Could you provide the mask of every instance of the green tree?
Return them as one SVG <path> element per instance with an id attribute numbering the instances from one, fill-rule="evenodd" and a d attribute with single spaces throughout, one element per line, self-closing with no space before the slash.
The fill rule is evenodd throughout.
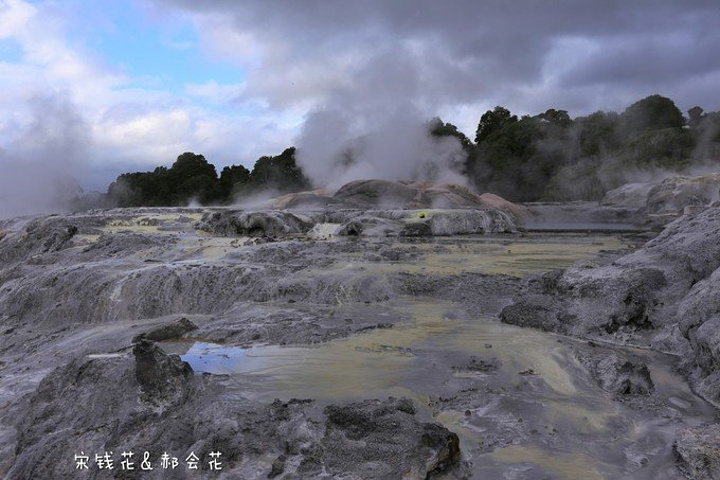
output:
<path id="1" fill-rule="evenodd" d="M 475 143 L 479 144 L 494 133 L 500 130 L 507 125 L 517 122 L 518 120 L 517 116 L 511 114 L 509 110 L 501 106 L 497 106 L 492 110 L 487 110 L 481 117 L 476 132 Z"/>
<path id="2" fill-rule="evenodd" d="M 566 110 L 549 109 L 543 113 L 539 114 L 537 117 L 559 127 L 564 128 L 570 127 L 573 122 Z"/>
<path id="3" fill-rule="evenodd" d="M 617 150 L 620 144 L 617 134 L 620 120 L 620 116 L 614 112 L 609 112 L 597 111 L 585 117 L 580 117 L 575 120 L 578 132 L 578 156 L 582 158 L 594 156 Z"/>
<path id="4" fill-rule="evenodd" d="M 458 139 L 463 149 L 468 155 L 472 153 L 473 145 L 469 138 L 454 125 L 451 123 L 445 123 L 438 117 L 433 117 L 428 124 L 428 128 L 431 136 L 438 137 L 454 137 Z"/>
<path id="5" fill-rule="evenodd" d="M 229 200 L 236 195 L 241 195 L 247 192 L 250 186 L 251 179 L 250 172 L 247 168 L 241 165 L 224 166 L 220 176 L 220 183 L 224 199 Z"/>
<path id="6" fill-rule="evenodd" d="M 656 94 L 647 97 L 633 104 L 626 109 L 621 116 L 622 125 L 624 133 L 629 136 L 645 133 L 650 130 L 656 130 L 668 128 L 681 129 L 685 124 L 685 120 L 681 112 L 671 99 Z"/>
<path id="7" fill-rule="evenodd" d="M 296 163 L 295 157 L 296 147 L 290 147 L 277 156 L 264 156 L 257 160 L 250 175 L 252 187 L 257 190 L 264 189 L 271 189 L 283 192 L 288 192 L 304 190 L 310 188 L 310 181 L 306 178 L 301 169 Z"/>
<path id="8" fill-rule="evenodd" d="M 173 203 L 177 205 L 184 204 L 195 197 L 202 204 L 220 200 L 221 192 L 215 167 L 206 160 L 204 156 L 190 152 L 179 155 L 167 173 L 173 189 Z"/>

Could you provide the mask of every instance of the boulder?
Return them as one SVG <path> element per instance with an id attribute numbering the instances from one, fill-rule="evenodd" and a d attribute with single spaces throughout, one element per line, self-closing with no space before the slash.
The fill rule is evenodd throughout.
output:
<path id="1" fill-rule="evenodd" d="M 151 341 L 142 339 L 134 345 L 133 352 L 135 359 L 135 376 L 143 394 L 143 400 L 155 404 L 166 402 L 175 403 L 184 398 L 188 381 L 192 377 L 193 371 L 189 364 L 183 361 L 176 355 L 168 355 Z"/>
<path id="2" fill-rule="evenodd" d="M 679 176 L 666 179 L 649 190 L 646 205 L 646 211 L 653 214 L 666 213 L 682 213 L 686 207 L 707 207 L 720 199 L 720 173 L 715 173 L 692 177 Z"/>

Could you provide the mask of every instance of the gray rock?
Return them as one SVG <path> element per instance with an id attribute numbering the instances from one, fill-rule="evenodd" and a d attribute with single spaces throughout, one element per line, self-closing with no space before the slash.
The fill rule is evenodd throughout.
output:
<path id="1" fill-rule="evenodd" d="M 691 340 L 696 352 L 696 362 L 700 368 L 709 373 L 720 369 L 720 338 L 720 316 L 716 316 L 701 324 L 691 338 Z"/>
<path id="2" fill-rule="evenodd" d="M 430 216 L 428 222 L 432 235 L 457 235 L 474 234 L 497 233 L 507 233 L 517 231 L 514 220 L 509 214 L 499 210 L 486 209 L 488 210 L 458 210 L 443 212 L 439 212 Z"/>
<path id="3" fill-rule="evenodd" d="M 600 205 L 607 206 L 633 208 L 639 209 L 646 206 L 648 194 L 655 184 L 649 183 L 632 183 L 626 184 L 616 189 L 607 192 L 600 201 Z"/>
<path id="4" fill-rule="evenodd" d="M 181 317 L 181 318 L 171 323 L 154 328 L 133 338 L 133 343 L 139 342 L 143 339 L 158 342 L 172 339 L 176 339 L 189 332 L 197 329 L 199 327 L 185 317 Z"/>
<path id="5" fill-rule="evenodd" d="M 720 424 L 714 424 L 688 428 L 682 431 L 676 440 L 674 447 L 680 468 L 686 473 L 689 478 L 696 480 L 714 480 L 720 478 Z"/>
<path id="6" fill-rule="evenodd" d="M 142 339 L 132 347 L 135 358 L 135 376 L 143 394 L 142 399 L 157 405 L 165 402 L 176 403 L 183 400 L 187 390 L 186 388 L 193 373 L 192 369 L 188 363 L 183 361 L 176 355 L 168 355 L 149 340 Z"/>
<path id="7" fill-rule="evenodd" d="M 609 392 L 622 395 L 637 394 L 648 395 L 655 389 L 647 365 L 639 360 L 622 358 L 615 356 L 609 356 L 592 364 L 592 372 L 598 383 L 603 389 Z"/>
<path id="8" fill-rule="evenodd" d="M 336 191 L 332 198 L 331 204 L 339 204 L 346 208 L 361 208 L 365 209 L 380 208 L 396 208 L 404 205 L 412 201 L 418 193 L 417 189 L 402 184 L 398 182 L 378 179 L 372 180 L 357 180 L 344 185 Z"/>
<path id="9" fill-rule="evenodd" d="M 720 208 L 710 207 L 698 215 L 684 216 L 667 226 L 664 231 L 638 251 L 619 258 L 611 264 L 589 268 L 570 267 L 560 274 L 554 272 L 528 279 L 525 291 L 517 296 L 514 302 L 503 309 L 500 318 L 505 323 L 614 342 L 654 347 L 683 357 L 686 369 L 700 369 L 694 375 L 697 390 L 717 404 L 720 400 L 720 388 L 715 388 L 710 380 L 720 368 L 720 303 L 717 292 L 720 287 Z M 612 387 L 612 380 L 608 385 L 612 391 L 626 387 Z M 610 372 L 619 365 L 608 365 Z"/>
<path id="10" fill-rule="evenodd" d="M 232 478 L 257 479 L 286 475 L 291 478 L 313 478 L 323 472 L 328 475 L 363 479 L 386 478 L 423 478 L 452 469 L 458 463 L 460 454 L 458 437 L 440 425 L 418 421 L 412 401 L 406 399 L 370 400 L 342 406 L 329 405 L 322 412 L 314 408 L 314 401 L 293 399 L 265 404 L 226 394 L 224 376 L 194 376 L 175 358 L 162 354 L 149 341 L 135 345 L 136 354 L 77 359 L 49 374 L 17 413 L 19 436 L 15 458 L 6 478 L 11 480 L 37 478 L 73 478 L 77 473 L 72 456 L 84 452 L 93 460 L 93 453 L 109 451 L 118 466 L 121 451 L 134 451 L 139 463 L 138 452 L 149 451 L 157 466 L 161 454 L 166 451 L 183 460 L 192 451 L 201 459 L 199 476 L 211 475 L 207 463 L 209 451 L 222 452 L 223 474 Z M 175 395 L 173 404 L 148 402 L 147 396 L 168 395 L 168 391 L 182 390 L 185 394 Z M 162 468 L 143 472 L 143 477 L 153 480 L 167 477 Z M 95 478 L 102 478 L 103 472 L 93 465 Z M 158 379 L 158 373 L 173 380 Z"/>
<path id="11" fill-rule="evenodd" d="M 514 303 L 503 308 L 500 314 L 500 318 L 501 322 L 516 326 L 536 328 L 545 331 L 562 332 L 568 327 L 561 322 L 556 309 L 556 305 L 552 298 L 539 295 L 528 295 L 518 299 Z"/>
<path id="12" fill-rule="evenodd" d="M 517 228 L 514 218 L 506 212 L 496 209 L 458 209 L 454 210 L 407 210 L 367 211 L 346 219 L 336 234 L 346 236 L 350 235 L 357 236 L 441 236 L 516 232 Z"/>
<path id="13" fill-rule="evenodd" d="M 681 213 L 685 208 L 694 206 L 705 207 L 709 206 L 720 198 L 720 174 L 715 173 L 692 177 L 677 176 L 666 179 L 649 190 L 647 198 L 646 209 L 649 213 Z"/>
<path id="14" fill-rule="evenodd" d="M 229 210 L 223 211 L 206 213 L 198 225 L 200 229 L 217 234 L 229 236 L 241 235 L 258 236 L 272 236 L 305 233 L 311 229 L 314 224 L 309 217 L 285 211 L 268 211 L 246 212 Z"/>
<path id="15" fill-rule="evenodd" d="M 456 434 L 437 424 L 418 422 L 415 417 L 415 407 L 411 401 L 404 398 L 398 399 L 391 397 L 387 401 L 369 400 L 343 406 L 329 406 L 324 410 L 327 417 L 325 438 L 321 441 L 325 468 L 331 474 L 336 475 L 353 470 L 356 465 L 365 466 L 372 475 L 363 474 L 360 478 L 428 478 L 432 475 L 445 472 L 457 464 L 460 458 L 459 439 Z M 312 472 L 320 472 L 316 467 Z"/>

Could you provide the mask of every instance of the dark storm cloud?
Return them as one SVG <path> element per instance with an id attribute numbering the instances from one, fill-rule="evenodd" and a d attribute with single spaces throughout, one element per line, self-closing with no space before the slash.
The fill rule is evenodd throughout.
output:
<path id="1" fill-rule="evenodd" d="M 408 88 L 409 94 L 418 95 L 428 107 L 451 103 L 480 103 L 509 96 L 522 89 L 548 80 L 547 58 L 562 39 L 584 38 L 597 47 L 586 52 L 575 52 L 581 58 L 567 58 L 573 65 L 552 79 L 556 87 L 608 86 L 612 88 L 628 88 L 631 94 L 649 92 L 661 87 L 666 95 L 681 95 L 694 77 L 720 74 L 720 40 L 716 33 L 720 18 L 720 6 L 714 1 L 658 1 L 654 0 L 618 1 L 462 1 L 448 2 L 426 1 L 288 1 L 260 2 L 159 0 L 194 12 L 230 15 L 238 31 L 254 34 L 261 45 L 282 45 L 282 55 L 275 58 L 271 49 L 257 75 L 251 74 L 251 94 L 282 97 L 281 105 L 302 99 L 278 92 L 283 82 L 272 80 L 294 65 L 303 65 L 311 77 L 313 67 L 344 68 L 353 79 L 343 87 L 362 88 L 362 75 L 354 77 L 367 68 L 384 68 L 388 61 L 374 61 L 374 55 L 386 55 L 388 46 L 393 46 L 394 61 L 424 62 L 403 76 L 395 69 L 387 69 L 387 81 L 406 79 L 413 73 L 422 84 Z M 354 64 L 335 65 L 336 58 L 354 51 L 359 57 Z M 699 98 L 695 101 L 711 108 L 719 108 L 718 98 Z M 328 91 L 339 87 L 332 82 L 325 82 Z M 274 87 L 263 89 L 263 80 Z M 534 89 L 533 95 L 544 93 Z"/>
<path id="2" fill-rule="evenodd" d="M 707 110 L 720 109 L 716 86 L 720 81 L 720 38 L 716 28 L 720 23 L 720 9 L 716 1 L 669 1 L 645 0 L 623 1 L 539 0 L 380 1 L 276 1 L 240 2 L 230 1 L 156 0 L 161 5 L 184 9 L 202 19 L 222 19 L 223 25 L 249 40 L 260 61 L 246 70 L 246 98 L 261 98 L 275 110 L 304 106 L 308 112 L 296 142 L 302 166 L 319 185 L 371 176 L 398 179 L 440 171 L 427 165 L 437 158 L 442 171 L 450 171 L 462 155 L 458 143 L 439 146 L 423 138 L 424 121 L 441 112 L 465 111 L 465 118 L 444 118 L 459 125 L 471 138 L 483 110 L 501 104 L 515 112 L 534 114 L 549 108 L 562 108 L 577 116 L 599 109 L 620 111 L 643 96 L 658 93 L 674 98 L 683 110 L 697 103 Z M 356 153 L 356 164 L 347 169 L 347 151 Z"/>

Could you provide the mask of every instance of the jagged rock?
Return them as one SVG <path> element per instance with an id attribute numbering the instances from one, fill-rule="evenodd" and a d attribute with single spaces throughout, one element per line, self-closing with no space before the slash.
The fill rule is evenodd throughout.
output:
<path id="1" fill-rule="evenodd" d="M 156 342 L 179 338 L 186 333 L 197 329 L 199 327 L 185 317 L 182 317 L 174 322 L 160 326 L 138 335 L 133 338 L 133 343 L 139 342 L 143 339 Z"/>
<path id="2" fill-rule="evenodd" d="M 679 176 L 666 179 L 649 190 L 647 198 L 646 209 L 648 213 L 682 213 L 686 207 L 706 207 L 712 204 L 720 198 L 720 174 L 715 173 L 692 177 Z"/>
<path id="3" fill-rule="evenodd" d="M 712 372 L 719 369 L 720 363 L 720 315 L 709 319 L 700 325 L 692 337 L 692 342 L 696 348 L 696 362 L 705 372 Z"/>
<path id="4" fill-rule="evenodd" d="M 513 303 L 504 308 L 500 315 L 502 322 L 590 338 L 601 338 L 612 342 L 644 345 L 681 356 L 684 368 L 690 371 L 696 391 L 715 404 L 720 404 L 720 319 L 720 302 L 716 293 L 720 287 L 720 208 L 710 207 L 698 215 L 681 217 L 666 227 L 664 231 L 638 251 L 620 258 L 610 264 L 589 269 L 570 267 L 560 274 L 554 273 L 528 279 L 525 291 L 518 295 Z"/>
<path id="5" fill-rule="evenodd" d="M 642 209 L 647 213 L 655 215 L 660 214 L 668 214 L 675 215 L 685 213 L 687 209 L 697 208 L 702 209 L 711 205 L 720 198 L 720 174 L 712 173 L 693 177 L 683 176 L 675 176 L 659 181 L 626 184 L 614 190 L 608 191 L 600 202 L 601 205 L 606 206 Z"/>
<path id="6" fill-rule="evenodd" d="M 674 449 L 681 469 L 693 480 L 714 480 L 720 478 L 720 424 L 713 424 L 687 428 L 681 432 L 675 442 Z"/>
<path id="7" fill-rule="evenodd" d="M 369 400 L 343 406 L 329 406 L 324 410 L 327 417 L 325 436 L 321 442 L 325 467 L 328 473 L 337 475 L 350 469 L 358 471 L 362 478 L 428 478 L 434 474 L 445 472 L 454 466 L 460 458 L 459 441 L 457 435 L 437 424 L 419 422 L 415 417 L 416 410 L 412 402 L 405 398 L 398 399 L 391 397 L 387 401 Z M 362 470 L 352 466 L 363 466 Z"/>
<path id="8" fill-rule="evenodd" d="M 142 390 L 144 400 L 158 404 L 166 401 L 175 402 L 183 399 L 186 393 L 186 386 L 193 374 L 193 370 L 188 363 L 183 361 L 176 355 L 168 355 L 151 341 L 142 339 L 132 347 L 135 358 L 135 377 Z"/>
<path id="9" fill-rule="evenodd" d="M 648 395 L 653 391 L 654 387 L 649 370 L 646 364 L 636 359 L 622 358 L 613 355 L 604 358 L 598 361 L 589 362 L 589 367 L 593 376 L 597 381 L 601 388 L 609 392 L 621 395 L 637 394 Z"/>
<path id="10" fill-rule="evenodd" d="M 203 230 L 217 234 L 229 236 L 239 235 L 260 236 L 272 236 L 305 233 L 312 228 L 313 223 L 309 218 L 289 212 L 281 211 L 268 211 L 244 212 L 229 210 L 228 211 L 210 212 L 204 215 L 198 227 Z"/>
<path id="11" fill-rule="evenodd" d="M 679 331 L 690 343 L 693 354 L 685 357 L 686 365 L 693 361 L 697 368 L 695 389 L 719 406 L 720 404 L 720 297 L 718 293 L 720 289 L 720 269 L 716 269 L 711 276 L 696 283 L 679 305 L 677 314 Z"/>

